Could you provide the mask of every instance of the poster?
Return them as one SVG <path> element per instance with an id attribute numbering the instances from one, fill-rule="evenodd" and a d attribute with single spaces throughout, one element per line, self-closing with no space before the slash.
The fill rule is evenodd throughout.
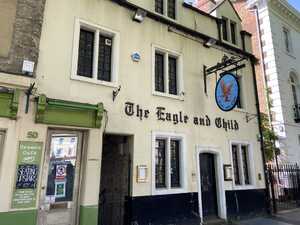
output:
<path id="1" fill-rule="evenodd" d="M 43 142 L 20 141 L 19 146 L 17 160 L 16 175 L 14 188 L 12 200 L 12 208 L 28 208 L 35 207 L 36 203 L 36 198 L 37 190 L 36 190 L 38 182 L 39 170 L 41 157 L 43 146 Z"/>
<path id="2" fill-rule="evenodd" d="M 64 198 L 66 195 L 66 182 L 64 181 L 55 181 L 55 197 L 58 198 Z"/>

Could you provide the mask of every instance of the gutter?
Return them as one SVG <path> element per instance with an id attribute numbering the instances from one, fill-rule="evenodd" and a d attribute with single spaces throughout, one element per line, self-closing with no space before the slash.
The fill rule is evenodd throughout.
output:
<path id="1" fill-rule="evenodd" d="M 168 26 L 175 28 L 180 31 L 188 34 L 195 37 L 203 39 L 205 42 L 211 39 L 217 39 L 192 29 L 180 24 L 169 19 L 156 13 L 154 13 L 144 8 L 142 8 L 126 0 L 110 0 L 113 2 L 119 4 L 119 5 L 128 9 L 132 11 L 136 11 L 139 9 L 145 12 L 147 17 L 151 19 L 159 22 Z M 254 55 L 241 49 L 235 47 L 225 43 L 219 40 L 217 40 L 215 45 L 222 47 L 226 49 L 242 55 L 247 57 L 251 59 L 256 59 Z"/>

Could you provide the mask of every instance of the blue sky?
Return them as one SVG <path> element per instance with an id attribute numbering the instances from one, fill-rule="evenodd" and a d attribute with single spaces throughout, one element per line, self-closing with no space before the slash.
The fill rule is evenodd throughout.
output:
<path id="1" fill-rule="evenodd" d="M 289 3 L 293 6 L 299 11 L 300 11 L 300 1 L 298 0 L 288 0 Z"/>

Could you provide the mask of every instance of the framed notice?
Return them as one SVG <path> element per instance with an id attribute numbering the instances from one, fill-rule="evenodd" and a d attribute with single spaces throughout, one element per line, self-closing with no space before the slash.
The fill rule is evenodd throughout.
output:
<path id="1" fill-rule="evenodd" d="M 64 198 L 66 195 L 66 181 L 55 181 L 55 197 L 58 198 Z"/>
<path id="2" fill-rule="evenodd" d="M 25 208 L 31 208 L 36 206 L 36 200 L 39 172 L 41 157 L 43 146 L 43 142 L 20 141 L 19 146 L 17 160 L 16 171 L 15 182 L 12 199 L 12 209 Z"/>
<path id="3" fill-rule="evenodd" d="M 138 165 L 137 168 L 137 182 L 139 183 L 143 183 L 147 182 L 148 170 L 148 169 L 146 165 Z"/>
<path id="4" fill-rule="evenodd" d="M 224 168 L 224 180 L 227 181 L 232 181 L 233 177 L 232 176 L 232 171 L 233 173 L 232 168 L 232 166 L 228 164 L 225 164 L 223 168 Z"/>

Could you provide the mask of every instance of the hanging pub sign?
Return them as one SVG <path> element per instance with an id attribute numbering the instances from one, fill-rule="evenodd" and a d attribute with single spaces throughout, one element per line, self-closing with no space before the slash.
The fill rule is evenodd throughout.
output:
<path id="1" fill-rule="evenodd" d="M 239 84 L 236 76 L 230 73 L 224 73 L 218 81 L 215 90 L 215 99 L 218 106 L 222 111 L 231 111 L 237 104 L 239 97 Z"/>

